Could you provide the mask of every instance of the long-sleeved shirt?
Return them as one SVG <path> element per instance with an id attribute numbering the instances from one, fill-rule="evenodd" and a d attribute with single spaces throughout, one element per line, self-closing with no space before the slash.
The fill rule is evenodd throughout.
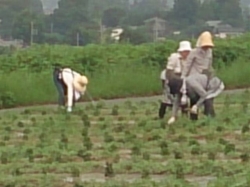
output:
<path id="1" fill-rule="evenodd" d="M 212 53 L 212 49 L 207 49 L 206 51 L 199 47 L 193 49 L 188 56 L 184 67 L 183 70 L 183 75 L 186 77 L 193 74 L 199 73 L 203 73 L 205 71 L 203 70 L 213 71 L 212 62 L 213 58 Z"/>
<path id="2" fill-rule="evenodd" d="M 184 68 L 185 64 L 185 60 L 182 59 L 180 54 L 178 53 L 173 53 L 169 56 L 166 68 L 167 72 L 166 70 L 166 76 L 168 79 L 177 78 L 175 77 L 180 77 Z"/>
<path id="3" fill-rule="evenodd" d="M 192 95 L 193 93 L 198 94 L 199 98 L 199 99 L 196 104 L 197 107 L 200 107 L 206 99 L 209 99 L 217 97 L 224 89 L 225 87 L 223 82 L 217 77 L 213 77 L 209 82 L 207 81 L 208 77 L 206 75 L 202 74 L 195 74 L 187 77 L 186 80 L 187 91 L 188 95 Z M 172 116 L 176 116 L 178 111 L 180 100 L 180 94 L 177 94 L 177 95 L 174 99 L 173 105 Z"/>
<path id="4" fill-rule="evenodd" d="M 67 87 L 67 105 L 68 107 L 72 107 L 73 103 L 73 99 L 78 100 L 80 99 L 81 95 L 81 93 L 76 91 L 73 86 L 73 82 L 74 76 L 80 75 L 80 74 L 74 71 L 73 71 L 69 68 L 64 68 L 61 73 L 62 78 Z"/>

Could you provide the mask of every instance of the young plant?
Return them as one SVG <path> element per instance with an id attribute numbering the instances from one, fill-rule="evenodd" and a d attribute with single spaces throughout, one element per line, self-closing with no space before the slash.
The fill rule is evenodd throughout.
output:
<path id="1" fill-rule="evenodd" d="M 119 114 L 118 109 L 120 108 L 116 105 L 114 106 L 113 106 L 112 110 L 111 115 L 118 116 Z"/>
<path id="2" fill-rule="evenodd" d="M 145 168 L 142 169 L 141 177 L 142 179 L 146 179 L 150 178 L 150 174 L 149 169 Z"/>
<path id="3" fill-rule="evenodd" d="M 134 155 L 140 155 L 141 153 L 141 145 L 140 145 L 136 143 L 136 145 L 135 143 L 131 149 L 132 151 L 133 156 Z"/>
<path id="4" fill-rule="evenodd" d="M 86 127 L 84 127 L 81 132 L 82 137 L 84 137 L 88 136 L 88 128 Z"/>
<path id="5" fill-rule="evenodd" d="M 174 158 L 177 159 L 183 159 L 183 153 L 179 150 L 175 150 L 174 153 Z"/>
<path id="6" fill-rule="evenodd" d="M 77 156 L 81 157 L 84 161 L 90 161 L 91 160 L 91 156 L 92 156 L 90 152 L 89 152 L 85 149 L 80 149 L 77 154 Z"/>
<path id="7" fill-rule="evenodd" d="M 91 150 L 93 146 L 93 143 L 92 143 L 90 138 L 87 136 L 85 136 L 83 142 L 84 147 L 88 150 Z"/>
<path id="8" fill-rule="evenodd" d="M 72 167 L 71 169 L 71 173 L 72 177 L 80 177 L 80 172 L 79 168 L 75 167 Z"/>
<path id="9" fill-rule="evenodd" d="M 150 159 L 150 154 L 146 152 L 145 151 L 142 155 L 143 159 L 149 161 Z"/>
<path id="10" fill-rule="evenodd" d="M 114 177 L 115 175 L 113 168 L 113 164 L 109 162 L 106 162 L 105 167 L 105 175 L 104 173 L 105 177 Z"/>
<path id="11" fill-rule="evenodd" d="M 99 116 L 101 112 L 100 113 L 100 109 L 96 108 L 95 109 L 93 112 L 93 116 Z"/>
<path id="12" fill-rule="evenodd" d="M 244 134 L 250 131 L 249 125 L 247 124 L 246 124 L 242 126 L 241 133 Z"/>
<path id="13" fill-rule="evenodd" d="M 150 109 L 146 109 L 145 114 L 147 116 L 151 115 L 151 113 Z"/>
<path id="14" fill-rule="evenodd" d="M 244 153 L 240 155 L 241 161 L 244 162 L 249 162 L 249 158 L 250 158 L 248 153 Z"/>
<path id="15" fill-rule="evenodd" d="M 8 135 L 4 135 L 3 138 L 4 141 L 9 141 L 10 140 L 10 136 Z"/>
<path id="16" fill-rule="evenodd" d="M 107 132 L 105 132 L 104 135 L 104 141 L 107 143 L 113 142 L 114 141 L 114 137 Z"/>
<path id="17" fill-rule="evenodd" d="M 235 145 L 231 143 L 227 143 L 229 144 L 226 144 L 224 150 L 224 154 L 226 155 L 231 152 L 235 152 Z"/>
<path id="18" fill-rule="evenodd" d="M 201 154 L 201 147 L 197 145 L 194 145 L 191 150 L 191 154 L 193 155 L 197 155 Z"/>
<path id="19" fill-rule="evenodd" d="M 17 126 L 23 128 L 24 127 L 24 123 L 21 121 L 20 120 L 17 124 Z"/>
<path id="20" fill-rule="evenodd" d="M 1 158 L 1 163 L 3 164 L 7 164 L 8 163 L 8 159 L 9 157 L 7 153 L 8 152 L 2 152 L 1 155 L 0 160 Z"/>

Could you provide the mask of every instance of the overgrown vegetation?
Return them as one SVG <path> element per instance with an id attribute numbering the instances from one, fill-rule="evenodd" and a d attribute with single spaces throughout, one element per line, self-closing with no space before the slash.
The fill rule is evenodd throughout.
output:
<path id="1" fill-rule="evenodd" d="M 110 98 L 131 96 L 150 95 L 161 92 L 159 77 L 160 72 L 165 66 L 168 55 L 177 49 L 178 41 L 169 41 L 162 43 L 157 43 L 138 45 L 137 46 L 126 44 L 100 45 L 89 45 L 85 47 L 78 47 L 54 45 L 35 45 L 29 48 L 16 51 L 0 56 L 1 73 L 0 76 L 1 107 L 12 107 L 16 105 L 39 103 L 46 103 L 56 101 L 56 90 L 54 87 L 52 79 L 52 63 L 58 63 L 70 67 L 77 71 L 87 75 L 90 81 L 88 89 L 93 98 Z M 250 71 L 248 61 L 250 57 L 248 44 L 243 42 L 249 40 L 249 34 L 240 38 L 224 40 L 215 40 L 216 46 L 214 50 L 214 66 L 217 70 L 217 74 L 225 83 L 227 88 L 245 87 L 250 85 L 249 73 Z M 88 99 L 87 95 L 84 99 Z"/>

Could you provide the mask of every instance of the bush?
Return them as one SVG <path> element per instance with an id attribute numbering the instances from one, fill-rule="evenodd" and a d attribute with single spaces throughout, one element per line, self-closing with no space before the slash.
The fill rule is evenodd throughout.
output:
<path id="1" fill-rule="evenodd" d="M 98 45 L 92 44 L 85 47 L 76 47 L 64 45 L 37 45 L 27 48 L 0 55 L 1 74 L 0 77 L 0 93 L 8 91 L 14 96 L 7 96 L 10 103 L 21 104 L 28 104 L 52 102 L 56 101 L 57 94 L 52 81 L 52 68 L 54 63 L 59 63 L 65 66 L 68 66 L 77 71 L 87 75 L 91 81 L 88 88 L 93 98 L 109 98 L 144 95 L 152 95 L 161 92 L 159 77 L 161 70 L 165 67 L 167 57 L 178 47 L 178 42 L 169 40 L 164 42 L 143 44 L 139 45 L 121 44 Z M 231 88 L 249 86 L 250 82 L 248 78 L 250 68 L 247 62 L 250 57 L 249 48 L 249 44 L 241 42 L 247 39 L 250 36 L 246 35 L 241 38 L 226 40 L 216 40 L 214 52 L 214 65 L 220 78 L 225 82 L 226 86 Z M 5 106 L 13 106 L 13 104 L 7 105 L 5 101 Z M 15 102 L 11 98 L 15 98 Z"/>

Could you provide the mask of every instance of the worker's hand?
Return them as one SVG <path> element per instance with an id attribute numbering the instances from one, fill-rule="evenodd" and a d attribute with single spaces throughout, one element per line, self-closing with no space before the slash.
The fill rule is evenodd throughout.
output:
<path id="1" fill-rule="evenodd" d="M 67 112 L 72 112 L 72 107 L 67 107 Z"/>
<path id="2" fill-rule="evenodd" d="M 198 109 L 197 105 L 194 105 L 191 109 L 191 113 L 196 114 L 198 113 Z"/>
<path id="3" fill-rule="evenodd" d="M 188 98 L 186 94 L 183 94 L 181 98 L 181 105 L 186 105 L 188 102 Z"/>
<path id="4" fill-rule="evenodd" d="M 168 123 L 169 125 L 175 122 L 176 119 L 173 115 L 168 121 Z"/>
<path id="5" fill-rule="evenodd" d="M 87 86 L 85 85 L 81 93 L 81 95 L 84 95 L 87 89 Z"/>

